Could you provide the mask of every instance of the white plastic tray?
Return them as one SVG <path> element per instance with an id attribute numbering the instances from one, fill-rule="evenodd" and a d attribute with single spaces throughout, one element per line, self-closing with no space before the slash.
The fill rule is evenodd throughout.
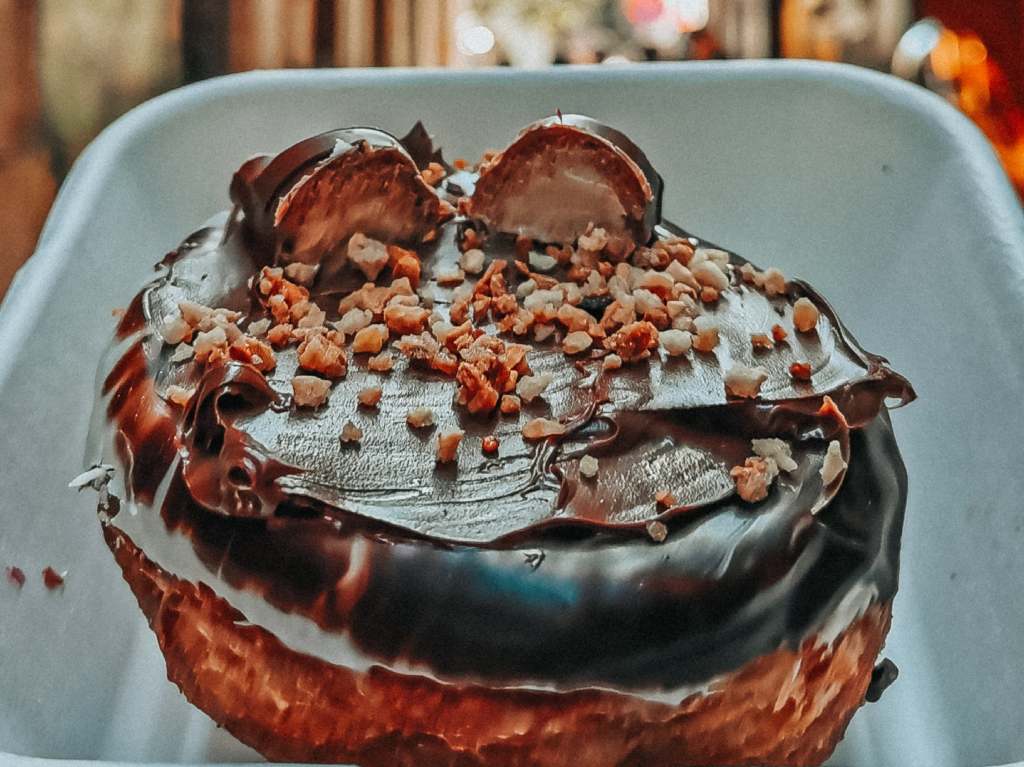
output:
<path id="1" fill-rule="evenodd" d="M 862 709 L 831 764 L 847 767 L 978 767 L 1024 760 L 1024 482 L 1020 444 L 1024 429 L 1024 226 L 1021 208 L 981 134 L 937 97 L 895 80 L 853 68 L 788 62 L 458 73 L 387 71 L 265 72 L 217 80 L 168 94 L 132 112 L 109 128 L 77 162 L 52 211 L 37 253 L 18 276 L 0 312 L 0 566 L 19 564 L 30 578 L 20 593 L 0 579 L 0 753 L 0 763 L 38 765 L 31 757 L 138 762 L 256 761 L 258 756 L 218 730 L 165 680 L 161 654 L 100 536 L 90 495 L 77 496 L 64 486 L 80 468 L 97 358 L 112 332 L 111 308 L 124 305 L 163 254 L 227 202 L 227 184 L 235 167 L 253 152 L 279 149 L 309 134 L 349 124 L 373 124 L 402 133 L 419 117 L 443 141 L 448 158 L 506 144 L 518 126 L 555 110 L 589 113 L 630 133 L 667 179 L 666 215 L 699 234 L 813 282 L 831 299 L 866 348 L 884 353 L 915 383 L 921 399 L 893 417 L 911 477 L 901 583 L 887 654 L 899 664 L 902 674 L 880 703 Z M 38 574 L 46 564 L 69 571 L 63 592 L 45 592 Z"/>

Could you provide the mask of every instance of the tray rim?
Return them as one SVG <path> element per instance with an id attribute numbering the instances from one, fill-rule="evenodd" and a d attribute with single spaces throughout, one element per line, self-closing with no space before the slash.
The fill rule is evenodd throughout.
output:
<path id="1" fill-rule="evenodd" d="M 846 64 L 800 60 L 745 60 L 733 61 L 654 63 L 609 66 L 563 66 L 542 70 L 520 70 L 496 67 L 467 70 L 432 68 L 372 68 L 263 70 L 227 75 L 177 88 L 145 102 L 113 121 L 83 151 L 62 184 L 46 220 L 33 255 L 17 271 L 0 305 L 0 348 L 12 348 L 27 331 L 32 318 L 29 309 L 47 289 L 49 275 L 58 269 L 70 246 L 90 220 L 90 214 L 102 200 L 102 192 L 119 159 L 137 137 L 167 125 L 180 113 L 195 110 L 227 94 L 254 96 L 292 86 L 329 88 L 337 85 L 385 87 L 396 84 L 429 86 L 442 80 L 477 85 L 495 80 L 526 84 L 565 80 L 606 83 L 609 87 L 638 77 L 651 81 L 758 82 L 818 84 L 876 100 L 886 106 L 927 120 L 942 136 L 949 150 L 957 155 L 987 198 L 984 208 L 995 238 L 1024 254 L 1024 209 L 987 139 L 968 118 L 936 94 L 892 76 Z M 16 767 L 96 767 L 103 765 L 128 767 L 159 766 L 165 763 L 64 759 L 9 754 L 0 744 L 0 764 Z M 13 356 L 0 357 L 0 387 L 13 372 Z M 1023 761 L 987 767 L 1024 767 Z"/>

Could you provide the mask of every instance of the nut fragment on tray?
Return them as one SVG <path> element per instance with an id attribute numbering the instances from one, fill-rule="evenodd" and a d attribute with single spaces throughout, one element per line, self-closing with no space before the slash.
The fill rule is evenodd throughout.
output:
<path id="1" fill-rule="evenodd" d="M 103 445 L 94 467 L 72 484 L 99 489 L 102 533 L 160 644 L 171 680 L 212 719 L 270 759 L 382 765 L 818 765 L 828 758 L 868 691 L 891 618 L 907 483 L 885 402 L 910 403 L 914 389 L 882 359 L 863 350 L 815 288 L 693 236 L 661 216 L 662 181 L 642 151 L 622 133 L 585 116 L 559 115 L 536 122 L 477 166 L 449 166 L 421 124 L 401 140 L 374 128 L 334 130 L 243 164 L 230 183 L 234 210 L 188 237 L 119 320 L 113 365 L 102 370 L 92 444 Z"/>

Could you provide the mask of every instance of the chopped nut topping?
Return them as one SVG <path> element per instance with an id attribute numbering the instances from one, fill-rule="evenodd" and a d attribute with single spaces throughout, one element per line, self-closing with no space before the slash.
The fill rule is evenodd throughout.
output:
<path id="1" fill-rule="evenodd" d="M 734 481 L 739 495 L 743 500 L 752 503 L 762 500 L 767 496 L 769 487 L 777 472 L 774 461 L 758 457 L 751 457 L 746 459 L 743 466 L 736 466 L 731 469 L 730 474 Z"/>
<path id="2" fill-rule="evenodd" d="M 167 400 L 181 407 L 185 407 L 188 403 L 195 390 L 192 388 L 188 388 L 177 385 L 169 385 L 166 390 L 166 394 Z"/>
<path id="3" fill-rule="evenodd" d="M 427 184 L 436 187 L 447 174 L 445 167 L 436 162 L 430 162 L 427 167 L 420 171 L 420 175 Z"/>
<path id="4" fill-rule="evenodd" d="M 584 250 L 596 253 L 602 251 L 608 243 L 608 236 L 606 230 L 600 227 L 592 228 L 589 232 L 579 236 L 577 243 L 578 248 Z"/>
<path id="5" fill-rule="evenodd" d="M 478 249 L 483 243 L 483 238 L 475 229 L 467 227 L 463 232 L 460 242 L 460 247 L 463 252 L 473 249 Z"/>
<path id="6" fill-rule="evenodd" d="M 760 367 L 749 367 L 740 363 L 734 363 L 725 376 L 725 386 L 727 393 L 737 397 L 754 398 L 758 396 L 762 385 L 768 378 L 768 372 Z"/>
<path id="7" fill-rule="evenodd" d="M 381 242 L 365 236 L 360 232 L 355 232 L 348 241 L 347 250 L 348 259 L 361 270 L 368 280 L 375 281 L 380 272 L 390 263 L 386 245 Z"/>
<path id="8" fill-rule="evenodd" d="M 611 353 L 604 357 L 602 364 L 602 370 L 607 371 L 616 370 L 622 368 L 623 360 L 618 354 Z"/>
<path id="9" fill-rule="evenodd" d="M 401 335 L 419 333 L 425 328 L 430 313 L 428 309 L 422 307 L 397 304 L 391 304 L 384 311 L 384 319 L 387 326 L 390 331 Z"/>
<path id="10" fill-rule="evenodd" d="M 277 324 L 269 329 L 267 336 L 268 341 L 274 346 L 279 348 L 285 346 L 290 343 L 292 334 L 294 327 L 290 324 Z"/>
<path id="11" fill-rule="evenodd" d="M 437 463 L 445 464 L 453 462 L 456 458 L 458 448 L 464 436 L 464 431 L 455 429 L 441 432 L 438 437 L 437 456 Z"/>
<path id="12" fill-rule="evenodd" d="M 697 283 L 703 287 L 711 288 L 720 293 L 729 287 L 729 279 L 723 270 L 714 261 L 706 260 L 698 263 L 691 263 L 690 270 Z"/>
<path id="13" fill-rule="evenodd" d="M 482 449 L 485 454 L 493 454 L 498 452 L 500 445 L 499 439 L 492 435 L 485 436 L 482 441 Z"/>
<path id="14" fill-rule="evenodd" d="M 819 318 L 819 310 L 807 297 L 801 297 L 795 303 L 793 307 L 793 322 L 796 329 L 801 332 L 809 332 L 815 328 Z"/>
<path id="15" fill-rule="evenodd" d="M 190 359 L 194 356 L 194 350 L 192 346 L 183 342 L 177 346 L 169 359 L 173 363 L 183 362 Z"/>
<path id="16" fill-rule="evenodd" d="M 194 346 L 195 356 L 198 361 L 211 363 L 225 358 L 228 341 L 225 330 L 218 326 L 207 332 L 201 332 L 196 336 Z"/>
<path id="17" fill-rule="evenodd" d="M 536 375 L 527 375 L 520 378 L 516 386 L 516 392 L 523 401 L 530 403 L 544 392 L 553 380 L 553 376 L 550 372 Z"/>
<path id="18" fill-rule="evenodd" d="M 518 414 L 521 409 L 521 401 L 519 397 L 515 395 L 506 394 L 501 397 L 500 406 L 500 412 L 505 415 L 511 415 Z"/>
<path id="19" fill-rule="evenodd" d="M 828 446 L 826 454 L 820 473 L 823 483 L 826 487 L 832 484 L 847 469 L 847 464 L 842 457 L 841 444 L 836 440 L 831 440 Z"/>
<path id="20" fill-rule="evenodd" d="M 592 456 L 586 455 L 580 459 L 579 466 L 580 474 L 584 477 L 593 479 L 597 475 L 599 467 L 598 460 Z"/>
<path id="21" fill-rule="evenodd" d="M 772 267 L 764 272 L 762 276 L 763 283 L 762 284 L 764 289 L 769 296 L 780 295 L 786 293 L 786 283 L 785 278 L 782 272 L 776 268 Z"/>
<path id="22" fill-rule="evenodd" d="M 534 327 L 534 340 L 539 343 L 545 341 L 553 335 L 556 329 L 554 325 L 548 324 L 536 324 Z"/>
<path id="23" fill-rule="evenodd" d="M 777 344 L 785 340 L 788 336 L 787 331 L 779 324 L 774 324 L 771 329 L 773 341 Z"/>
<path id="24" fill-rule="evenodd" d="M 713 318 L 706 315 L 702 315 L 694 318 L 694 327 L 697 332 L 692 344 L 694 349 L 705 353 L 713 351 L 718 344 L 719 340 L 719 332 L 717 324 Z"/>
<path id="25" fill-rule="evenodd" d="M 549 437 L 564 434 L 566 430 L 566 426 L 560 422 L 545 418 L 535 418 L 523 426 L 522 433 L 525 439 L 530 440 L 538 440 L 545 439 Z"/>
<path id="26" fill-rule="evenodd" d="M 528 258 L 528 262 L 531 269 L 538 272 L 551 272 L 558 264 L 557 259 L 552 256 L 531 251 Z"/>
<path id="27" fill-rule="evenodd" d="M 593 338 L 589 334 L 584 331 L 575 331 L 567 335 L 563 343 L 563 352 L 568 355 L 573 355 L 581 353 L 590 348 L 593 342 Z"/>
<path id="28" fill-rule="evenodd" d="M 692 345 L 692 336 L 689 332 L 675 329 L 669 329 L 659 333 L 659 341 L 662 348 L 671 356 L 680 356 L 686 354 L 690 349 Z"/>
<path id="29" fill-rule="evenodd" d="M 703 303 L 713 303 L 719 300 L 719 293 L 715 288 L 704 286 L 706 287 L 701 288 L 700 294 L 700 298 Z"/>
<path id="30" fill-rule="evenodd" d="M 812 369 L 809 363 L 797 361 L 791 364 L 789 368 L 790 375 L 794 380 L 803 381 L 810 381 L 812 377 Z"/>
<path id="31" fill-rule="evenodd" d="M 421 273 L 421 263 L 416 252 L 394 245 L 388 245 L 386 249 L 388 254 L 393 280 L 404 278 L 408 279 L 411 285 L 415 287 L 419 285 Z"/>
<path id="32" fill-rule="evenodd" d="M 356 333 L 352 346 L 353 353 L 365 353 L 378 354 L 382 349 L 389 337 L 389 332 L 387 326 L 382 324 L 375 324 L 366 327 Z"/>
<path id="33" fill-rule="evenodd" d="M 345 352 L 340 343 L 336 343 L 325 333 L 315 333 L 307 336 L 298 347 L 298 365 L 303 369 L 319 373 L 328 378 L 335 379 L 344 377 L 347 372 L 347 358 Z M 341 340 L 335 337 L 335 341 Z"/>
<path id="34" fill-rule="evenodd" d="M 467 274 L 478 275 L 484 270 L 485 254 L 480 248 L 471 248 L 463 253 L 460 258 L 459 263 L 460 268 Z"/>
<path id="35" fill-rule="evenodd" d="M 461 284 L 465 279 L 465 272 L 460 268 L 454 268 L 447 271 L 439 273 L 435 276 L 435 281 L 442 286 L 451 286 Z"/>
<path id="36" fill-rule="evenodd" d="M 798 464 L 793 460 L 789 443 L 777 438 L 752 439 L 752 450 L 758 456 L 773 461 L 777 468 L 788 473 L 798 468 Z"/>
<path id="37" fill-rule="evenodd" d="M 307 287 L 313 283 L 319 270 L 319 264 L 307 264 L 298 262 L 288 264 L 284 268 L 284 275 L 290 280 L 300 285 Z"/>
<path id="38" fill-rule="evenodd" d="M 169 314 L 164 320 L 159 330 L 161 336 L 167 345 L 175 345 L 192 338 L 193 332 L 193 327 L 181 316 L 175 317 Z"/>
<path id="39" fill-rule="evenodd" d="M 378 386 L 372 386 L 361 389 L 357 396 L 358 401 L 361 406 L 369 408 L 376 408 L 382 397 L 382 388 Z"/>
<path id="40" fill-rule="evenodd" d="M 392 370 L 394 363 L 394 359 L 390 353 L 382 353 L 377 355 L 370 357 L 367 362 L 368 369 L 375 372 L 388 372 Z"/>
<path id="41" fill-rule="evenodd" d="M 247 328 L 247 333 L 254 337 L 260 337 L 265 335 L 271 326 L 271 321 L 268 317 L 261 320 L 250 322 Z"/>
<path id="42" fill-rule="evenodd" d="M 652 520 L 647 524 L 645 528 L 648 535 L 655 543 L 662 543 L 667 539 L 668 533 L 668 529 L 665 524 L 658 520 Z"/>
<path id="43" fill-rule="evenodd" d="M 418 407 L 408 411 L 406 418 L 407 423 L 410 427 L 419 429 L 429 427 L 434 424 L 434 413 L 430 408 L 424 407 Z"/>
<path id="44" fill-rule="evenodd" d="M 331 385 L 329 381 L 315 376 L 305 375 L 297 375 L 292 380 L 293 400 L 296 406 L 316 408 L 324 404 L 328 398 Z"/>
<path id="45" fill-rule="evenodd" d="M 755 333 L 751 335 L 751 342 L 754 350 L 770 350 L 774 348 L 774 342 L 771 336 L 765 333 Z"/>
<path id="46" fill-rule="evenodd" d="M 658 505 L 664 508 L 670 508 L 679 505 L 675 497 L 672 493 L 663 490 L 658 492 L 656 495 L 656 501 Z"/>
<path id="47" fill-rule="evenodd" d="M 340 439 L 341 443 L 357 443 L 361 441 L 364 435 L 363 430 L 351 421 L 347 421 L 343 427 L 341 432 Z"/>
<path id="48" fill-rule="evenodd" d="M 624 362 L 629 363 L 648 357 L 651 349 L 656 348 L 658 344 L 659 334 L 654 325 L 646 321 L 640 321 L 628 324 L 609 337 L 604 340 L 604 347 L 609 350 L 619 355 Z"/>

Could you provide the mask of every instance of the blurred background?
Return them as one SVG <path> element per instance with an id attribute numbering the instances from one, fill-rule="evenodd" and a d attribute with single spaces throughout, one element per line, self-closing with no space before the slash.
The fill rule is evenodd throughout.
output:
<path id="1" fill-rule="evenodd" d="M 489 66 L 543 67 L 569 63 L 608 66 L 629 61 L 787 57 L 842 61 L 893 73 L 937 92 L 967 114 L 989 138 L 1019 193 L 1024 194 L 1024 0 L 396 0 L 0 0 L 0 159 L 0 229 L 7 239 L 0 253 L 0 297 L 17 269 L 30 254 L 60 182 L 81 150 L 104 126 L 135 105 L 170 88 L 226 73 L 265 68 L 399 66 L 467 68 Z"/>

